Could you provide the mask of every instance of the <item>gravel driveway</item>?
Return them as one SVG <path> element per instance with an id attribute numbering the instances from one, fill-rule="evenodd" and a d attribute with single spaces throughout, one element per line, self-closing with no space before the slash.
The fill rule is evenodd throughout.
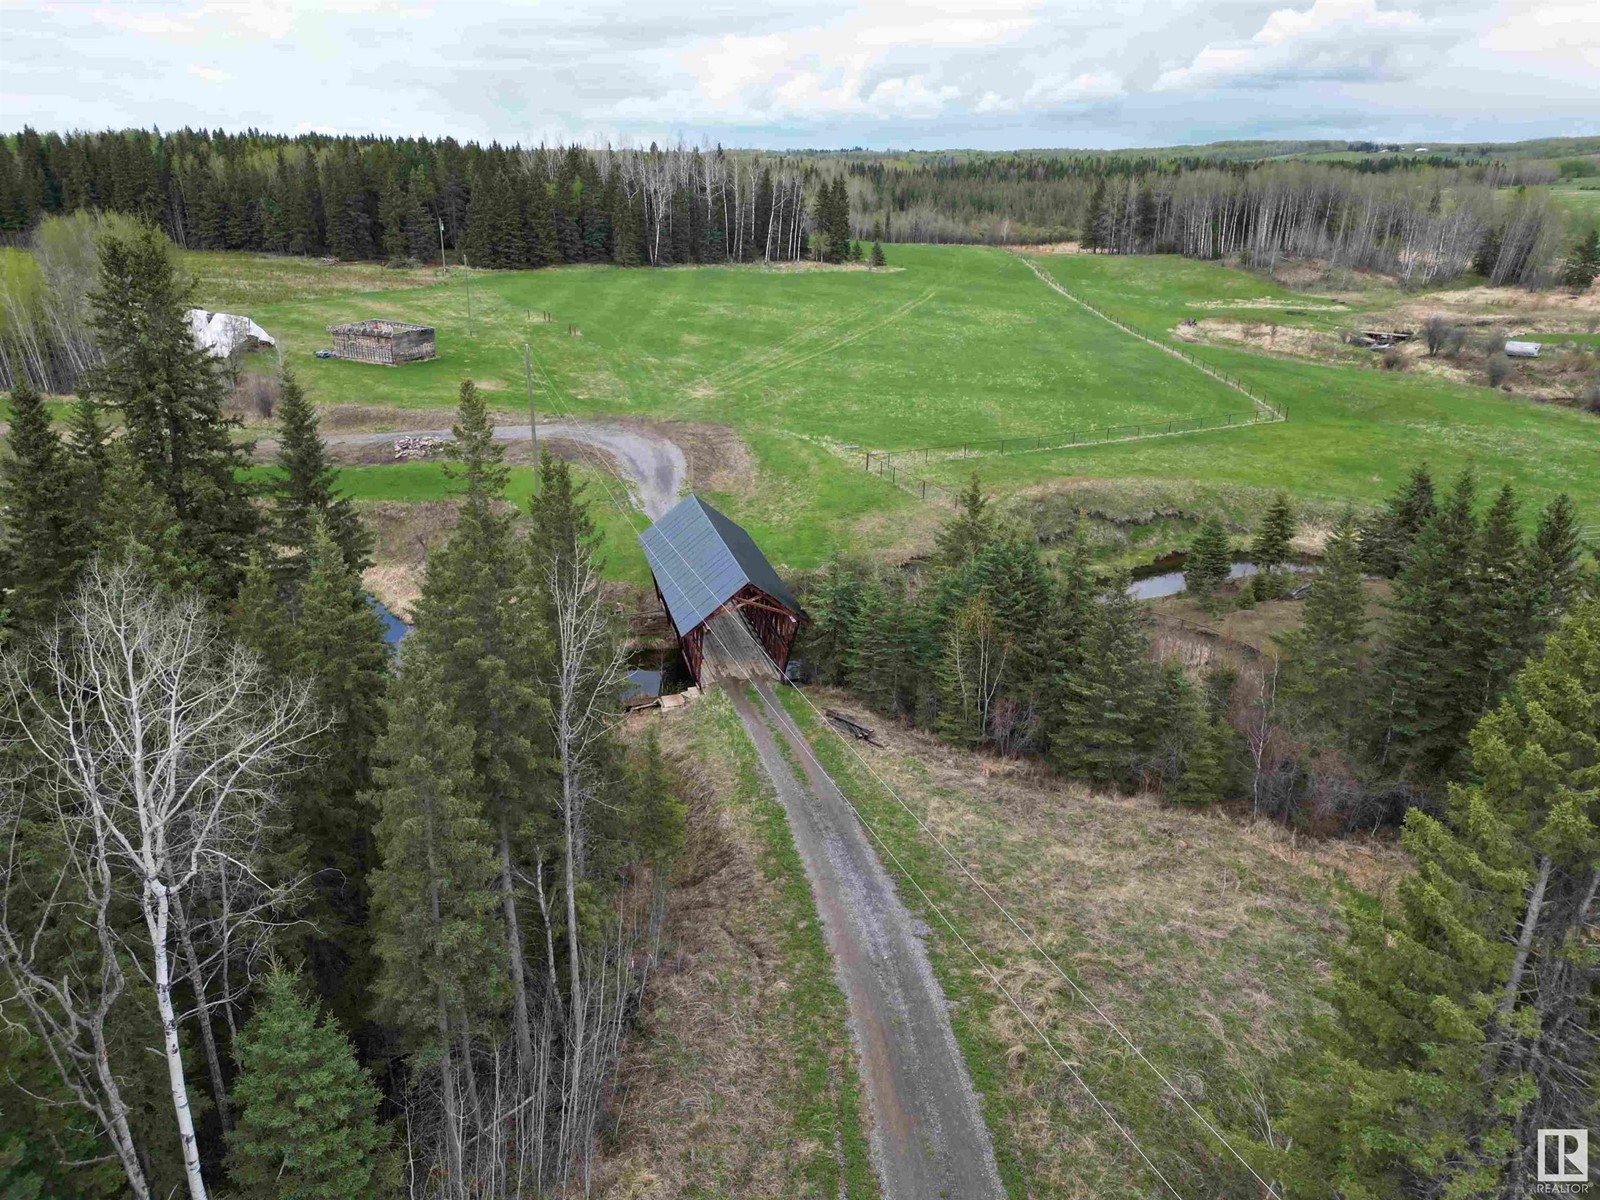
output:
<path id="1" fill-rule="evenodd" d="M 664 436 L 634 427 L 606 423 L 557 421 L 538 425 L 540 440 L 577 442 L 608 452 L 629 484 L 636 504 L 652 520 L 660 517 L 678 501 L 688 472 L 685 455 L 677 444 Z M 360 433 L 336 433 L 325 435 L 324 440 L 330 445 L 383 445 L 404 437 L 452 438 L 449 429 Z M 525 441 L 530 437 L 530 426 L 526 424 L 494 426 L 496 440 Z"/>
<path id="2" fill-rule="evenodd" d="M 765 703 L 753 703 L 739 682 L 727 689 L 788 816 L 847 1003 L 851 1033 L 858 1052 L 865 1095 L 873 1124 L 868 1137 L 886 1200 L 1005 1200 L 991 1140 L 949 1022 L 947 1002 L 932 972 L 922 941 L 922 927 L 905 908 L 849 805 L 815 763 L 767 684 L 756 685 Z M 804 783 L 793 773 L 774 736 L 774 726 L 803 767 Z"/>

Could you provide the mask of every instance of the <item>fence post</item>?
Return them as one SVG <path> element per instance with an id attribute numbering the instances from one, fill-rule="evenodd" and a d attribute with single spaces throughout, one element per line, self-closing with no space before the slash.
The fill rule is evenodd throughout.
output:
<path id="1" fill-rule="evenodd" d="M 865 470 L 870 473 L 872 456 L 872 452 L 870 450 L 865 453 Z"/>

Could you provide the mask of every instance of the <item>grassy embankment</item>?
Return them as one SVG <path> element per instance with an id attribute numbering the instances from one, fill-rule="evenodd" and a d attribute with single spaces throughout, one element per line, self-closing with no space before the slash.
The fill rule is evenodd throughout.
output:
<path id="1" fill-rule="evenodd" d="M 1349 843 L 1300 843 L 1274 825 L 1247 827 L 1226 818 L 1161 807 L 1151 801 L 1103 796 L 913 734 L 874 720 L 886 748 L 861 747 L 874 768 L 1188 1097 L 1227 1132 L 1262 1134 L 1262 1119 L 1275 1117 L 1282 1079 L 1315 1013 L 1343 898 L 1387 893 L 1402 864 L 1393 849 Z M 1183 1195 L 1253 1195 L 1247 1175 L 1006 922 L 793 692 L 781 698 L 807 735 L 818 758 L 921 886 Z M 912 888 L 902 883 L 901 896 L 930 926 L 929 949 L 1013 1196 L 1071 1198 L 1166 1195 L 1084 1092 Z"/>
<path id="2" fill-rule="evenodd" d="M 757 1196 L 868 1199 L 879 1194 L 867 1147 L 857 1068 L 846 1025 L 844 998 L 837 987 L 808 885 L 782 811 L 730 704 L 719 691 L 691 708 L 659 718 L 663 745 L 695 783 L 686 856 L 676 872 L 665 931 L 663 965 L 653 981 L 622 1065 L 615 1135 L 598 1170 L 598 1196 L 655 1198 Z"/>

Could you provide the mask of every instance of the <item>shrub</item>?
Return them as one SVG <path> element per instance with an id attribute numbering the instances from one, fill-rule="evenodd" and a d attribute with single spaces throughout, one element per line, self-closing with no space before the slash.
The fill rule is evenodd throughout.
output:
<path id="1" fill-rule="evenodd" d="M 265 421 L 273 417 L 281 391 L 279 379 L 274 375 L 241 374 L 236 383 L 228 405 L 230 413 L 246 420 L 254 419 Z"/>
<path id="2" fill-rule="evenodd" d="M 1429 356 L 1435 356 L 1447 346 L 1455 330 L 1446 317 L 1438 313 L 1428 316 L 1423 324 L 1423 336 Z"/>
<path id="3" fill-rule="evenodd" d="M 1600 415 L 1600 383 L 1594 383 L 1586 387 L 1581 397 L 1583 406 L 1587 411 Z"/>
<path id="4" fill-rule="evenodd" d="M 1405 356 L 1398 346 L 1390 346 L 1383 351 L 1381 358 L 1382 365 L 1385 370 L 1395 371 L 1404 370 L 1406 366 L 1406 360 Z"/>
<path id="5" fill-rule="evenodd" d="M 1512 365 L 1509 359 L 1502 353 L 1490 354 L 1484 367 L 1488 384 L 1491 388 L 1498 388 L 1502 386 L 1511 374 Z"/>

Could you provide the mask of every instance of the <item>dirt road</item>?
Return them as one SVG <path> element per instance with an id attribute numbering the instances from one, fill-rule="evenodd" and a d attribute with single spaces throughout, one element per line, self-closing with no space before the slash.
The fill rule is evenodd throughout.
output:
<path id="1" fill-rule="evenodd" d="M 636 504 L 652 521 L 662 515 L 678 501 L 687 475 L 686 458 L 681 448 L 668 438 L 642 429 L 607 423 L 558 421 L 539 425 L 538 434 L 541 441 L 567 441 L 593 446 L 611 456 L 633 491 Z M 402 438 L 452 438 L 449 429 L 361 433 L 331 433 L 323 439 L 331 446 L 384 445 Z M 496 425 L 494 435 L 497 440 L 527 441 L 531 427 L 524 425 Z"/>
<path id="2" fill-rule="evenodd" d="M 886 1200 L 1004 1200 L 990 1136 L 949 1022 L 947 1003 L 931 969 L 922 941 L 921 924 L 907 911 L 849 805 L 804 750 L 802 740 L 766 684 L 755 685 L 763 701 L 752 703 L 742 682 L 728 686 L 735 706 L 786 811 L 847 1003 L 852 1037 L 858 1050 L 865 1095 L 873 1123 L 869 1141 Z M 803 765 L 804 782 L 795 776 L 776 738 L 783 737 L 793 759 Z"/>

